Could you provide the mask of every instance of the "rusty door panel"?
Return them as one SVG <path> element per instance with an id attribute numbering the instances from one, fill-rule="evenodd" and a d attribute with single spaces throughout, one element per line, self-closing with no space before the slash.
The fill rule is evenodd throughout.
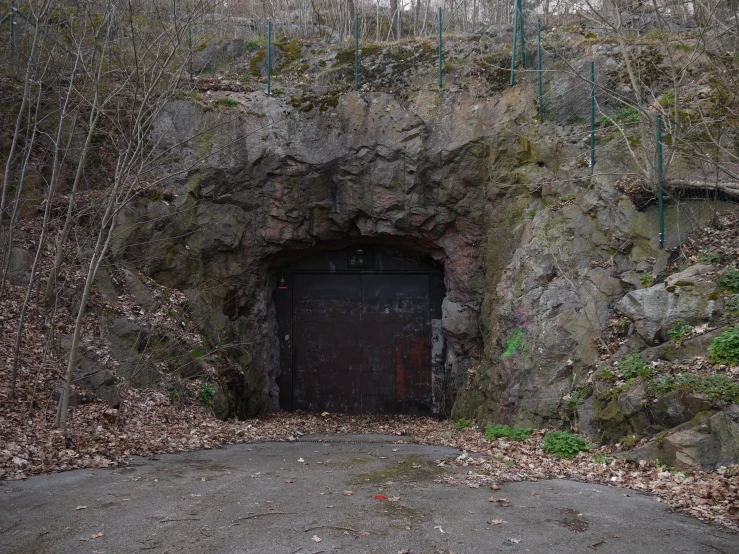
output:
<path id="1" fill-rule="evenodd" d="M 363 346 L 378 346 L 377 353 L 382 352 L 380 356 L 365 351 L 363 358 L 362 401 L 363 409 L 377 413 L 427 413 L 431 404 L 431 364 L 430 341 L 431 332 L 430 309 L 430 276 L 421 274 L 372 274 L 363 276 L 362 331 Z M 371 381 L 382 383 L 372 388 L 363 386 Z"/>
<path id="2" fill-rule="evenodd" d="M 431 405 L 431 317 L 430 308 L 431 282 L 428 274 L 297 274 L 293 275 L 292 317 L 293 321 L 293 409 L 353 413 L 428 413 Z"/>

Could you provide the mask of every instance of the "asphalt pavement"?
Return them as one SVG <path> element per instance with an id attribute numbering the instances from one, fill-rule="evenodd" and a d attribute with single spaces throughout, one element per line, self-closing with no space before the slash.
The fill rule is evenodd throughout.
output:
<path id="1" fill-rule="evenodd" d="M 730 554 L 739 553 L 739 537 L 685 516 L 671 513 L 666 505 L 631 490 L 559 480 L 500 484 L 500 491 L 465 486 L 466 469 L 439 461 L 460 455 L 455 449 L 391 442 L 399 437 L 365 436 L 304 437 L 300 442 L 233 445 L 221 449 L 130 459 L 128 465 L 110 469 L 88 469 L 33 477 L 24 481 L 0 482 L 0 550 L 3 554 L 112 553 L 237 553 L 316 554 L 320 553 L 467 554 L 508 552 L 557 553 L 695 553 Z M 488 502 L 491 496 L 509 502 Z M 449 476 L 460 485 L 448 484 Z"/>

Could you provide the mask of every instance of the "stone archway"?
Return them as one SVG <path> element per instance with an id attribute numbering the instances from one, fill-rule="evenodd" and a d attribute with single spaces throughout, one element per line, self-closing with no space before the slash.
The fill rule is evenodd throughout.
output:
<path id="1" fill-rule="evenodd" d="M 186 102 L 173 102 L 162 120 L 162 146 L 191 141 L 176 164 L 186 166 L 207 151 L 213 153 L 168 183 L 175 199 L 172 203 L 141 198 L 121 214 L 116 254 L 132 260 L 159 282 L 181 288 L 192 300 L 192 317 L 215 344 L 240 346 L 226 349 L 232 368 L 225 370 L 224 385 L 230 392 L 229 414 L 245 418 L 279 407 L 280 348 L 273 294 L 273 267 L 308 255 L 360 243 L 399 247 L 429 256 L 444 267 L 445 298 L 441 307 L 448 367 L 453 375 L 462 375 L 481 357 L 479 315 L 485 289 L 484 256 L 486 206 L 484 184 L 489 176 L 484 126 L 462 136 L 441 137 L 434 134 L 430 125 L 388 94 L 342 95 L 335 116 L 292 111 L 288 117 L 277 118 L 261 134 L 250 131 L 264 122 L 256 115 L 225 123 Z M 197 139 L 187 139 L 193 128 L 204 130 Z M 271 115 L 272 103 L 264 106 Z"/>

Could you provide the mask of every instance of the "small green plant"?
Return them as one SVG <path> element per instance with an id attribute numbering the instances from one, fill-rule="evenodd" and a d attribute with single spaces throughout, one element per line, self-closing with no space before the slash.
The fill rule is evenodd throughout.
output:
<path id="1" fill-rule="evenodd" d="M 537 211 L 534 209 L 533 209 L 529 211 L 529 217 L 533 219 L 536 215 Z"/>
<path id="2" fill-rule="evenodd" d="M 600 453 L 595 456 L 593 460 L 595 464 L 596 463 L 601 464 L 608 463 L 609 458 L 608 457 L 605 453 Z"/>
<path id="3" fill-rule="evenodd" d="M 725 331 L 715 337 L 709 346 L 708 351 L 708 356 L 711 362 L 725 364 L 739 364 L 739 324 L 733 328 Z"/>
<path id="4" fill-rule="evenodd" d="M 606 382 L 615 382 L 617 379 L 617 377 L 612 370 L 608 367 L 602 367 L 598 372 L 598 377 Z"/>
<path id="5" fill-rule="evenodd" d="M 675 96 L 675 91 L 669 91 L 659 96 L 657 100 L 660 105 L 664 108 L 668 107 L 672 104 L 674 104 Z"/>
<path id="6" fill-rule="evenodd" d="M 727 299 L 725 304 L 727 310 L 730 315 L 735 317 L 739 315 L 739 295 L 733 295 Z"/>
<path id="7" fill-rule="evenodd" d="M 576 456 L 579 452 L 589 450 L 592 446 L 584 438 L 567 431 L 549 431 L 545 436 L 542 442 L 542 450 L 546 453 L 555 455 L 559 457 L 572 458 Z"/>
<path id="8" fill-rule="evenodd" d="M 503 359 L 506 359 L 513 355 L 519 348 L 523 334 L 522 329 L 514 329 L 513 334 L 506 341 L 506 348 L 502 356 Z"/>
<path id="9" fill-rule="evenodd" d="M 628 106 L 621 109 L 612 116 L 611 118 L 603 117 L 598 120 L 599 125 L 603 127 L 609 127 L 613 125 L 613 123 L 623 123 L 627 124 L 632 123 L 637 123 L 639 120 L 639 112 L 633 107 Z"/>
<path id="10" fill-rule="evenodd" d="M 170 401 L 171 403 L 175 403 L 179 398 L 180 395 L 179 395 L 178 391 L 173 389 L 169 391 L 169 395 Z"/>
<path id="11" fill-rule="evenodd" d="M 618 367 L 624 377 L 627 381 L 636 377 L 641 377 L 646 378 L 650 376 L 650 371 L 639 354 L 633 353 L 625 356 L 618 362 Z"/>
<path id="12" fill-rule="evenodd" d="M 674 323 L 667 333 L 669 340 L 675 343 L 675 346 L 679 348 L 683 341 L 689 336 L 693 329 L 693 327 L 683 320 L 681 320 Z"/>
<path id="13" fill-rule="evenodd" d="M 222 98 L 218 100 L 217 100 L 216 104 L 220 106 L 231 108 L 238 106 L 239 102 L 232 98 Z"/>
<path id="14" fill-rule="evenodd" d="M 462 418 L 457 421 L 455 425 L 455 429 L 460 430 L 460 429 L 471 428 L 474 424 L 469 420 Z"/>
<path id="15" fill-rule="evenodd" d="M 249 51 L 251 51 L 258 50 L 261 46 L 262 45 L 258 42 L 260 41 L 253 40 L 249 41 L 245 44 L 245 48 Z"/>
<path id="16" fill-rule="evenodd" d="M 206 408 L 211 408 L 215 391 L 210 383 L 204 381 L 201 384 L 201 388 L 198 395 L 198 399 L 202 405 Z"/>
<path id="17" fill-rule="evenodd" d="M 640 283 L 644 288 L 648 288 L 650 285 L 652 280 L 652 276 L 651 272 L 647 271 L 645 271 L 641 273 L 639 277 Z"/>
<path id="18" fill-rule="evenodd" d="M 727 269 L 719 278 L 717 282 L 718 286 L 732 294 L 739 293 L 739 271 L 734 269 Z"/>
<path id="19" fill-rule="evenodd" d="M 720 254 L 713 252 L 701 252 L 697 255 L 699 263 L 707 265 L 715 265 L 720 263 L 721 258 Z"/>
<path id="20" fill-rule="evenodd" d="M 499 424 L 494 425 L 487 425 L 484 435 L 488 440 L 491 440 L 501 438 L 508 438 L 514 441 L 521 441 L 527 439 L 534 430 L 530 428 L 524 428 L 517 426 L 511 427 L 507 425 Z"/>
<path id="21" fill-rule="evenodd" d="M 202 351 L 197 347 L 196 347 L 191 350 L 190 354 L 193 359 L 198 359 L 202 357 L 203 355 Z"/>
<path id="22" fill-rule="evenodd" d="M 565 203 L 574 199 L 574 197 L 573 193 L 568 193 L 560 197 L 560 202 Z"/>

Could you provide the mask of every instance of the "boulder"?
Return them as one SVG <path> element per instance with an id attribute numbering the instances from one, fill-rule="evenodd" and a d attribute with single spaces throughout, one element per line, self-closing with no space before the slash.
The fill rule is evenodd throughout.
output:
<path id="1" fill-rule="evenodd" d="M 124 272 L 126 290 L 131 294 L 135 303 L 149 311 L 157 311 L 161 305 L 155 298 L 153 293 L 133 271 L 126 269 Z"/>
<path id="2" fill-rule="evenodd" d="M 646 343 L 655 344 L 666 340 L 668 331 L 676 322 L 684 320 L 693 325 L 704 323 L 713 320 L 722 313 L 723 305 L 713 274 L 714 266 L 698 265 L 671 276 L 664 282 L 651 287 L 630 292 L 619 301 L 618 307 L 622 313 L 634 322 L 636 331 Z"/>
<path id="3" fill-rule="evenodd" d="M 8 273 L 8 278 L 11 283 L 17 285 L 26 285 L 29 283 L 31 270 L 33 263 L 33 255 L 25 249 L 14 247 L 11 250 Z"/>
<path id="4" fill-rule="evenodd" d="M 739 463 L 739 415 L 732 408 L 723 411 L 701 412 L 691 420 L 667 432 L 660 439 L 652 441 L 632 451 L 621 454 L 624 459 L 635 461 L 659 460 L 676 469 L 681 470 L 703 469 L 710 470 Z"/>

